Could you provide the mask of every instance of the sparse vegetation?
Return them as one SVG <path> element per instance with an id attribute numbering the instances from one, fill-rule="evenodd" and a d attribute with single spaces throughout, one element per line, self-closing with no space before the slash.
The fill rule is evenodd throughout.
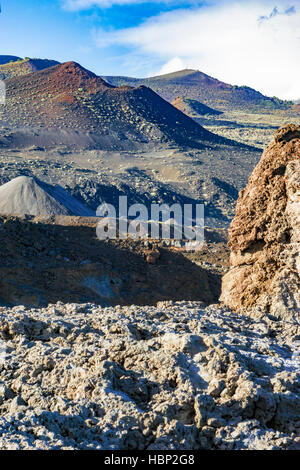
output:
<path id="1" fill-rule="evenodd" d="M 123 85 L 132 86 L 145 85 L 151 88 L 165 99 L 172 102 L 179 96 L 198 101 L 214 109 L 222 111 L 231 111 L 235 110 L 248 111 L 260 113 L 272 109 L 286 109 L 290 106 L 289 102 L 283 101 L 277 98 L 276 100 L 263 95 L 259 92 L 245 85 L 244 86 L 230 85 L 213 78 L 199 71 L 191 70 L 185 70 L 177 73 L 145 79 L 137 79 L 126 77 L 104 77 L 112 84 L 118 86 Z"/>

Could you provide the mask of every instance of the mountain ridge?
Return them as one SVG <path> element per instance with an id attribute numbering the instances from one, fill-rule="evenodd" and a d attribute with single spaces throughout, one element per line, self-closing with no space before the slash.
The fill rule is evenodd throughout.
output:
<path id="1" fill-rule="evenodd" d="M 7 64 L 5 63 L 13 62 L 18 60 L 22 60 L 23 59 L 17 56 L 9 55 L 0 55 L 0 65 Z"/>
<path id="2" fill-rule="evenodd" d="M 26 59 L 17 58 L 14 60 L 1 63 L 1 58 L 6 56 L 0 56 L 0 80 L 6 80 L 15 77 L 27 75 L 31 73 L 45 69 L 59 64 L 60 63 L 54 60 L 42 59 L 38 59 L 24 58 Z"/>
<path id="3" fill-rule="evenodd" d="M 123 76 L 103 76 L 104 79 L 115 86 L 127 85 L 131 86 L 141 84 L 148 86 L 165 99 L 170 102 L 180 95 L 190 99 L 199 101 L 207 106 L 224 111 L 233 108 L 259 110 L 264 108 L 268 110 L 277 109 L 287 109 L 292 103 L 275 97 L 267 97 L 260 92 L 248 86 L 240 86 L 227 84 L 198 70 L 186 69 L 172 73 L 146 78 L 135 78 Z"/>
<path id="4" fill-rule="evenodd" d="M 4 127 L 15 130 L 42 129 L 46 132 L 51 132 L 51 129 L 59 129 L 59 136 L 52 135 L 48 138 L 50 146 L 64 138 L 64 132 L 73 133 L 83 132 L 87 135 L 82 137 L 82 142 L 86 139 L 92 145 L 112 146 L 125 145 L 131 142 L 177 142 L 185 145 L 192 142 L 213 143 L 222 143 L 229 142 L 219 136 L 212 134 L 144 85 L 134 88 L 126 86 L 116 87 L 108 83 L 103 79 L 75 62 L 68 62 L 18 77 L 13 77 L 6 80 L 7 90 L 7 105 L 0 110 L 0 121 Z M 1 137 L 2 146 L 10 145 L 10 140 L 14 138 L 9 131 Z M 45 145 L 40 139 L 36 139 L 39 145 Z"/>

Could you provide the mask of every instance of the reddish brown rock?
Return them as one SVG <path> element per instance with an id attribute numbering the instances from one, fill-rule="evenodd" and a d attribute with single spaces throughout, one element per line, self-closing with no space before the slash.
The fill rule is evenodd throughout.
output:
<path id="1" fill-rule="evenodd" d="M 300 127 L 290 124 L 278 130 L 273 141 L 264 153 L 259 163 L 253 172 L 245 189 L 240 193 L 235 216 L 229 231 L 229 245 L 231 252 L 230 261 L 231 269 L 223 278 L 221 301 L 228 305 L 234 310 L 238 310 L 244 307 L 258 307 L 263 312 L 268 312 L 280 318 L 293 318 L 299 321 L 300 315 Z"/>
<path id="2" fill-rule="evenodd" d="M 146 262 L 149 264 L 157 264 L 158 261 L 160 257 L 160 252 L 157 250 L 150 250 L 145 253 L 146 255 Z"/>

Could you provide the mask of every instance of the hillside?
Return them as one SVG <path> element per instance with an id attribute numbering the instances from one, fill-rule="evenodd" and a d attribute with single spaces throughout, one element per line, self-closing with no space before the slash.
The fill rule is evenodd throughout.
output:
<path id="1" fill-rule="evenodd" d="M 43 59 L 25 59 L 23 60 L 19 58 L 14 58 L 17 60 L 11 59 L 14 61 L 9 61 L 1 62 L 1 57 L 11 57 L 9 56 L 0 56 L 0 79 L 5 80 L 13 77 L 17 77 L 25 75 L 41 70 L 54 66 L 59 64 L 59 62 L 53 60 Z"/>
<path id="2" fill-rule="evenodd" d="M 174 99 L 171 104 L 178 109 L 186 114 L 190 116 L 217 116 L 222 114 L 222 112 L 216 110 L 211 108 L 196 100 L 189 99 L 182 96 L 180 96 Z"/>
<path id="3" fill-rule="evenodd" d="M 274 98 L 270 98 L 251 88 L 246 86 L 239 86 L 227 84 L 196 70 L 184 70 L 174 73 L 153 77 L 140 79 L 125 77 L 118 77 L 108 76 L 103 78 L 115 86 L 133 86 L 144 85 L 149 87 L 165 99 L 171 102 L 179 96 L 183 96 L 195 100 L 199 101 L 210 107 L 223 111 L 235 109 L 240 109 L 256 111 L 279 109 L 285 109 L 289 107 L 290 103 Z"/>
<path id="4" fill-rule="evenodd" d="M 60 216 L 28 216 L 24 217 L 0 216 L 0 305 L 46 305 L 60 301 L 65 302 L 93 302 L 103 306 L 140 304 L 156 305 L 159 300 L 196 300 L 212 303 L 216 302 L 220 294 L 221 282 L 221 270 L 216 269 L 211 265 L 202 267 L 198 261 L 211 259 L 210 244 L 207 242 L 207 254 L 201 252 L 195 256 L 198 264 L 192 261 L 192 253 L 186 254 L 170 247 L 163 246 L 162 242 L 154 240 L 152 248 L 159 252 L 159 259 L 155 265 L 147 262 L 146 257 L 149 250 L 149 242 L 129 240 L 99 240 L 96 235 L 97 219 L 88 217 Z M 219 243 L 220 261 L 224 266 L 228 265 L 228 255 L 223 243 Z"/>
<path id="5" fill-rule="evenodd" d="M 122 148 L 132 148 L 135 144 L 173 142 L 185 145 L 202 145 L 225 142 L 223 139 L 209 132 L 164 100 L 151 90 L 142 85 L 135 89 L 128 87 L 117 88 L 107 83 L 101 78 L 74 62 L 69 62 L 48 68 L 44 70 L 6 80 L 7 90 L 7 104 L 0 111 L 0 122 L 5 130 L 0 141 L 0 145 L 8 147 L 12 146 L 21 147 L 37 144 L 47 148 L 62 144 L 80 147 L 117 149 Z"/>
<path id="6" fill-rule="evenodd" d="M 23 60 L 20 57 L 8 55 L 0 55 L 0 65 L 19 60 Z"/>

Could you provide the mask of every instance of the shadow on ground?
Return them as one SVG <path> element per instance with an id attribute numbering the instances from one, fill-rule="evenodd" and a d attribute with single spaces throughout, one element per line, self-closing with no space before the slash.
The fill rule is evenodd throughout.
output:
<path id="1" fill-rule="evenodd" d="M 1 217 L 0 223 L 0 301 L 2 305 L 42 306 L 60 301 L 67 303 L 81 303 L 92 302 L 103 306 L 124 305 L 154 305 L 161 300 L 185 300 L 202 301 L 208 304 L 216 302 L 220 294 L 221 278 L 219 274 L 207 271 L 187 258 L 181 253 L 165 248 L 160 248 L 160 259 L 154 266 L 146 263 L 144 242 L 124 241 L 101 241 L 96 238 L 95 222 L 84 221 L 74 217 L 61 217 L 59 223 L 53 219 L 41 220 L 37 217 Z"/>

